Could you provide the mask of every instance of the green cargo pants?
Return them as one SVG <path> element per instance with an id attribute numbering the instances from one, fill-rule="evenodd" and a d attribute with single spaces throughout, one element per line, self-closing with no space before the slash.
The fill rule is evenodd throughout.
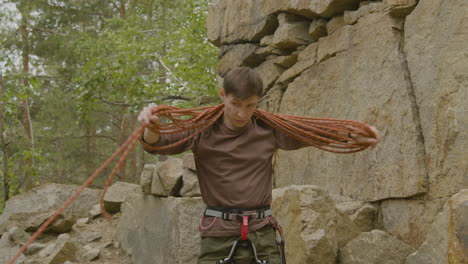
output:
<path id="1" fill-rule="evenodd" d="M 239 239 L 239 236 L 229 236 L 225 237 L 201 237 L 201 244 L 200 255 L 196 264 L 215 264 L 220 260 L 228 256 L 234 242 Z M 254 244 L 256 248 L 258 257 L 261 260 L 266 260 L 271 264 L 281 264 L 281 259 L 278 244 L 277 246 L 275 232 L 271 226 L 268 225 L 256 231 L 249 232 L 248 237 Z M 234 255 L 235 264 L 252 264 L 253 258 L 249 248 L 246 246 L 239 246 Z"/>

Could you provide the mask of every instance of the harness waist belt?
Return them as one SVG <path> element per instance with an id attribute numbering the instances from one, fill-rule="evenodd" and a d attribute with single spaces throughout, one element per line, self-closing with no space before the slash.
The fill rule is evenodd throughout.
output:
<path id="1" fill-rule="evenodd" d="M 235 220 L 242 221 L 243 216 L 247 216 L 249 220 L 256 219 L 262 219 L 272 215 L 272 211 L 271 208 L 269 208 L 258 210 L 250 210 L 256 212 L 248 212 L 246 213 L 242 212 L 222 211 L 209 208 L 207 208 L 204 213 L 204 216 L 218 217 L 228 221 Z"/>

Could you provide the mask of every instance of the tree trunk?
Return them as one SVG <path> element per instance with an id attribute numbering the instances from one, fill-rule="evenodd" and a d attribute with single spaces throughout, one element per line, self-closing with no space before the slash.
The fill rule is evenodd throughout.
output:
<path id="1" fill-rule="evenodd" d="M 126 107 L 124 107 L 121 112 L 121 121 L 120 128 L 119 145 L 122 145 L 125 141 L 126 140 L 127 122 Z M 126 168 L 127 160 L 124 160 L 120 168 L 119 167 L 119 172 L 120 180 L 125 181 L 126 181 Z"/>
<path id="2" fill-rule="evenodd" d="M 86 120 L 86 153 L 87 153 L 85 162 L 86 174 L 91 175 L 95 169 L 93 165 L 93 139 L 94 131 L 92 128 L 91 122 L 88 120 Z"/>
<path id="3" fill-rule="evenodd" d="M 139 147 L 135 146 L 132 151 L 130 155 L 130 169 L 133 183 L 137 183 L 138 179 L 137 175 L 140 173 L 138 169 L 137 163 L 138 155 L 138 148 Z M 129 117 L 131 120 L 131 125 L 129 125 L 129 130 L 127 134 L 129 135 L 138 127 L 137 118 L 136 116 L 132 115 Z"/>
<path id="4" fill-rule="evenodd" d="M 3 104 L 0 103 L 0 143 L 3 154 L 3 161 L 2 159 L 3 167 L 2 173 L 3 177 L 3 184 L 4 192 L 3 203 L 6 203 L 10 196 L 9 172 L 9 167 L 8 158 L 9 160 L 8 151 L 8 144 L 4 136 L 4 128 L 5 118 L 4 113 L 5 113 Z M 1 74 L 0 75 L 0 99 L 3 98 L 4 94 L 3 78 Z M 2 204 L 0 208 L 4 208 L 4 204 Z"/>
<path id="5" fill-rule="evenodd" d="M 125 0 L 121 0 L 120 3 L 121 4 L 120 7 L 120 17 L 124 19 L 125 19 L 126 15 L 126 2 Z"/>
<path id="6" fill-rule="evenodd" d="M 23 88 L 27 91 L 29 84 L 28 78 L 29 72 L 29 63 L 30 59 L 29 52 L 29 35 L 27 27 L 27 13 L 25 3 L 28 1 L 22 1 L 19 7 L 21 14 L 21 24 L 20 28 L 22 40 L 22 70 L 23 78 L 22 82 Z M 31 152 L 31 158 L 26 160 L 27 166 L 27 171 L 24 176 L 25 177 L 26 189 L 30 189 L 32 186 L 32 181 L 28 179 L 30 174 L 34 168 L 34 155 L 35 145 L 32 124 L 30 113 L 29 104 L 27 96 L 22 102 L 23 110 L 22 122 L 24 129 L 25 134 L 28 138 L 30 142 Z"/>

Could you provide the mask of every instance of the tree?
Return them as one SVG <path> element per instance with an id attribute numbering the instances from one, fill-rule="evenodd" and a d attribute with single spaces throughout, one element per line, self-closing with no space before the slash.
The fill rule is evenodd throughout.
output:
<path id="1" fill-rule="evenodd" d="M 11 176 L 8 189 L 20 191 L 19 185 L 26 174 L 28 157 L 34 157 L 35 172 L 28 178 L 33 185 L 42 182 L 80 183 L 136 128 L 135 116 L 141 107 L 150 103 L 193 107 L 197 96 L 216 95 L 216 48 L 206 41 L 205 24 L 208 0 L 163 0 L 115 1 L 15 0 L 6 2 L 0 0 L 1 5 L 9 5 L 13 8 L 0 8 L 4 14 L 0 22 L 11 21 L 0 25 L 0 35 L 2 40 L 0 53 L 7 59 L 0 65 L 3 69 L 3 94 L 1 99 L 6 110 L 2 117 L 2 136 L 0 143 L 8 142 L 8 148 L 2 148 L 2 161 L 6 156 L 12 166 L 8 167 Z M 129 158 L 129 164 L 118 172 L 121 180 L 135 181 L 146 158 L 139 147 Z M 22 110 L 29 108 L 29 118 L 23 117 Z M 95 184 L 100 187 L 103 180 L 99 178 Z M 23 21 L 15 17 L 24 17 Z M 40 176 L 34 178 L 34 173 Z"/>

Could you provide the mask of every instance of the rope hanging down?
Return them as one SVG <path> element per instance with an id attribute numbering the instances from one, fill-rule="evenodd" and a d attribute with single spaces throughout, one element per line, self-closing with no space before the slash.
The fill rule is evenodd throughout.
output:
<path id="1" fill-rule="evenodd" d="M 338 153 L 351 153 L 361 151 L 369 147 L 371 145 L 361 145 L 354 143 L 354 139 L 349 136 L 355 134 L 375 138 L 377 137 L 368 125 L 357 121 L 325 118 L 319 118 L 303 117 L 269 113 L 269 112 L 257 109 L 254 113 L 254 116 L 262 120 L 274 128 L 278 129 L 297 139 L 310 145 L 326 151 Z M 152 111 L 153 115 L 164 117 L 172 121 L 171 123 L 161 124 L 150 129 L 162 135 L 171 134 L 192 130 L 194 132 L 190 135 L 177 142 L 165 146 L 155 147 L 151 147 L 152 150 L 164 150 L 182 144 L 201 133 L 211 126 L 224 112 L 224 104 L 219 104 L 221 105 L 188 109 L 182 109 L 170 106 L 161 105 L 153 108 Z M 77 190 L 51 217 L 47 219 L 25 244 L 21 247 L 19 251 L 7 264 L 13 264 L 17 259 L 27 248 L 78 196 L 108 165 L 120 155 L 118 162 L 114 167 L 104 186 L 100 199 L 101 213 L 111 222 L 113 217 L 104 209 L 104 197 L 108 188 L 113 181 L 115 174 L 122 165 L 125 159 L 140 138 L 144 130 L 144 125 L 141 125 Z"/>

